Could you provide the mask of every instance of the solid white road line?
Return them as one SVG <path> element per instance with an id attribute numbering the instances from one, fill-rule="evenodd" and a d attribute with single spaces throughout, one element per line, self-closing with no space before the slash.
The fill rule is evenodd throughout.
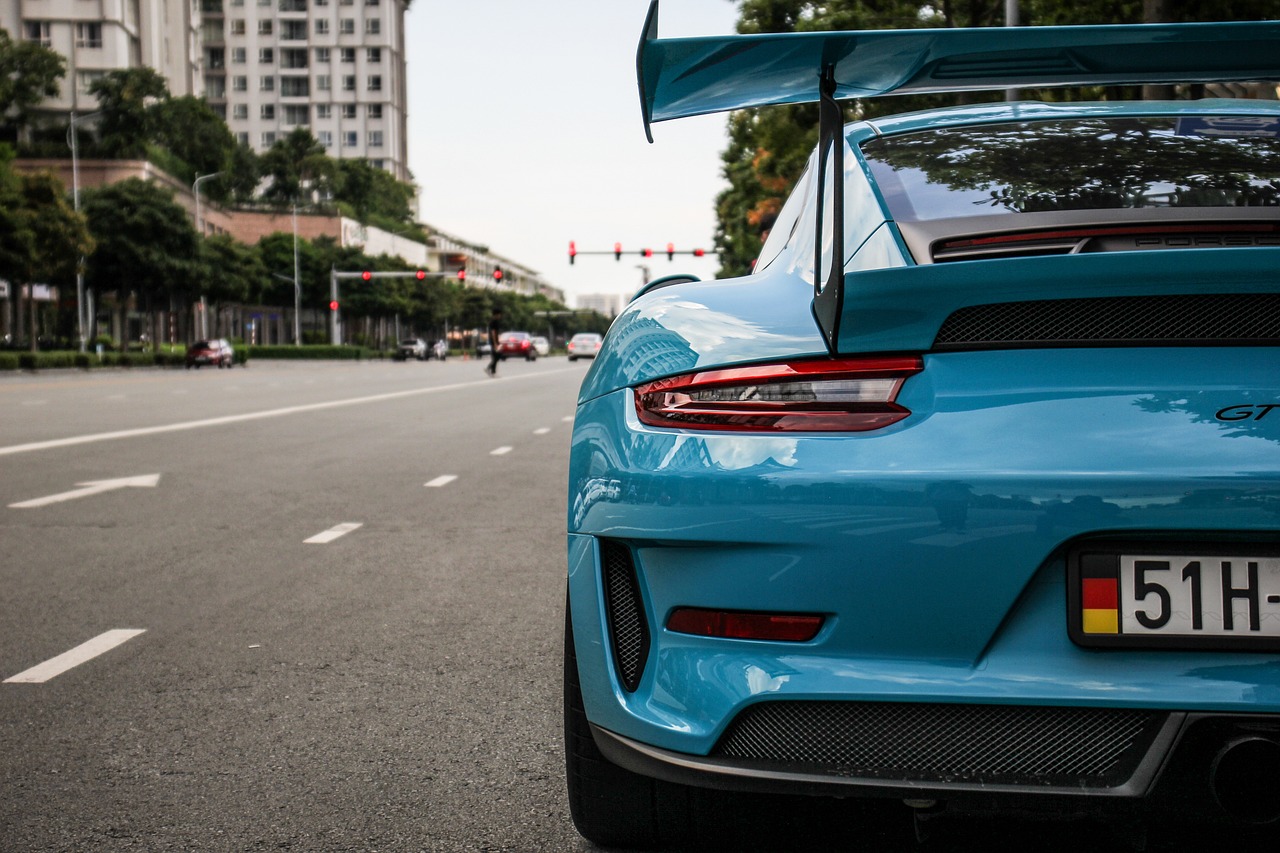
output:
<path id="1" fill-rule="evenodd" d="M 130 639 L 145 632 L 145 629 L 114 629 L 104 633 L 56 657 L 4 680 L 4 683 L 43 683 L 122 644 Z"/>
<path id="2" fill-rule="evenodd" d="M 92 434 L 10 446 L 0 448 L 0 456 L 93 443 L 103 441 L 130 438 L 216 426 L 309 412 L 450 391 L 482 385 L 484 381 L 467 382 L 318 403 L 301 405 L 237 415 L 111 432 Z M 566 368 L 513 377 L 512 381 L 534 380 L 570 370 Z M 315 380 L 303 380 L 305 385 L 317 384 Z"/>
<path id="3" fill-rule="evenodd" d="M 514 448 L 510 446 L 502 446 L 490 451 L 490 455 L 497 456 L 501 456 L 510 453 Z"/>
<path id="4" fill-rule="evenodd" d="M 363 526 L 362 523 L 343 523 L 337 525 L 330 529 L 304 540 L 304 544 L 326 544 L 335 540 Z"/>
<path id="5" fill-rule="evenodd" d="M 441 475 L 424 484 L 428 488 L 437 488 L 442 487 L 456 480 L 458 476 L 454 475 Z"/>

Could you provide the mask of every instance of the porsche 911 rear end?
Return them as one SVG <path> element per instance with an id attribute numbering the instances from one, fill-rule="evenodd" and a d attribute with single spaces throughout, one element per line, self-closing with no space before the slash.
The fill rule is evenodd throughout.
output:
<path id="1" fill-rule="evenodd" d="M 825 138 L 748 278 L 676 284 L 639 296 L 615 323 L 581 391 L 570 468 L 566 723 L 570 800 L 580 832 L 601 843 L 642 846 L 694 839 L 706 829 L 690 806 L 698 789 L 877 797 L 928 810 L 1030 811 L 1267 826 L 1280 819 L 1280 532 L 1280 112 L 1276 105 L 1197 102 L 1179 104 L 989 105 L 848 126 Z M 702 68 L 694 44 L 665 53 Z"/>

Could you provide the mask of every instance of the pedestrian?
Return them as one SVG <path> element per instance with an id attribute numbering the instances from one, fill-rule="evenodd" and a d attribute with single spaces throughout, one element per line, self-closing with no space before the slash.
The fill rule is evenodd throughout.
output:
<path id="1" fill-rule="evenodd" d="M 490 361 L 485 370 L 490 377 L 496 377 L 496 371 L 499 360 L 499 337 L 501 332 L 502 318 L 502 311 L 501 307 L 495 307 L 492 312 L 487 332 L 490 349 Z"/>

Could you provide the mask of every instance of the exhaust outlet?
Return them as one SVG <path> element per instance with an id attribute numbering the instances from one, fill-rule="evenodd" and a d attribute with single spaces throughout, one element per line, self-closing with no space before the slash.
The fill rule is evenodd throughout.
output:
<path id="1" fill-rule="evenodd" d="M 1220 807 L 1229 815 L 1243 822 L 1256 825 L 1270 823 L 1280 819 L 1280 787 L 1276 783 L 1277 771 L 1280 771 L 1280 743 L 1260 737 L 1252 736 L 1237 739 L 1227 744 L 1213 759 L 1210 770 L 1210 787 Z"/>

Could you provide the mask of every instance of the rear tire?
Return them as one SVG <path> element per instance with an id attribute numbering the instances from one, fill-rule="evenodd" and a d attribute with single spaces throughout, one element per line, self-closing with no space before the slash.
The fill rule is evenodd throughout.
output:
<path id="1" fill-rule="evenodd" d="M 566 608 L 564 651 L 564 720 L 568 798 L 573 821 L 579 833 L 597 845 L 618 848 L 662 848 L 676 842 L 692 840 L 695 833 L 690 816 L 689 789 L 633 773 L 608 761 L 596 746 L 584 711 L 571 626 Z"/>

